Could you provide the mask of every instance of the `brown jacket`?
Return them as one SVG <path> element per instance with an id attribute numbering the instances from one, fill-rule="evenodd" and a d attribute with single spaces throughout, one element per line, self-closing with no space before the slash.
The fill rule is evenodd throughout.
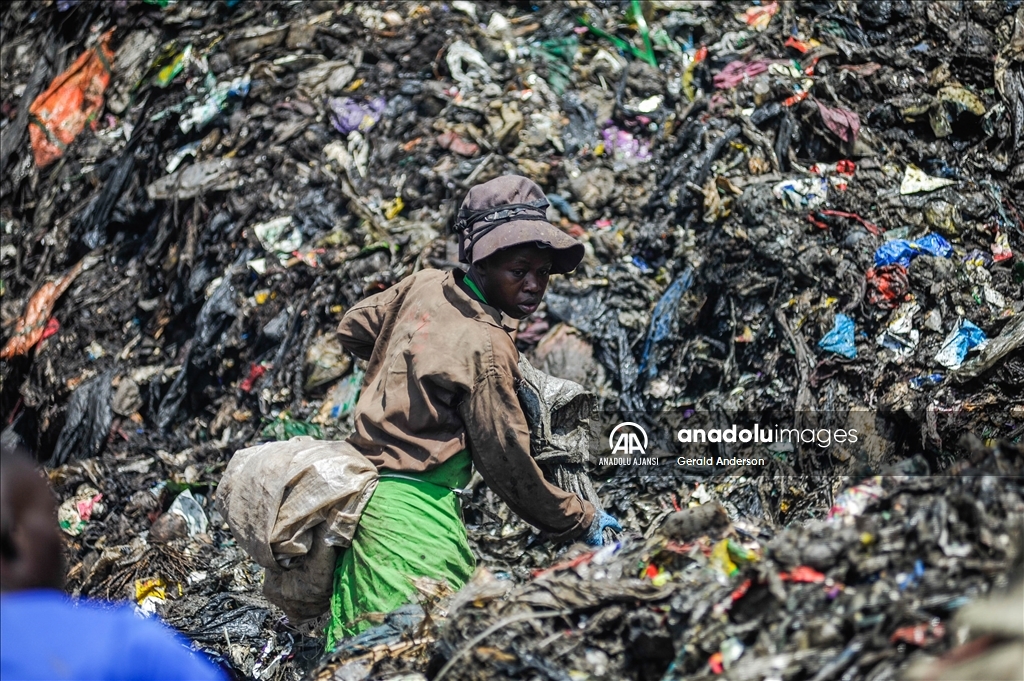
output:
<path id="1" fill-rule="evenodd" d="M 509 331 L 515 328 L 514 320 L 462 291 L 456 281 L 463 273 L 424 270 L 409 277 L 385 291 L 365 299 L 348 311 L 339 326 L 341 341 L 350 352 L 369 362 L 363 388 L 355 410 L 355 430 L 349 442 L 380 469 L 417 472 L 433 469 L 467 447 L 482 478 L 520 517 L 541 530 L 570 538 L 587 530 L 595 514 L 592 504 L 547 482 L 530 453 L 529 427 L 515 391 L 518 353 Z"/>

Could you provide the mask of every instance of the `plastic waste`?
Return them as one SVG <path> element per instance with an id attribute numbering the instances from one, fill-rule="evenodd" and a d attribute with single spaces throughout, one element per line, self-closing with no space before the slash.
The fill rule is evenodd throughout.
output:
<path id="1" fill-rule="evenodd" d="M 320 337 L 310 345 L 306 352 L 305 362 L 308 371 L 305 386 L 306 390 L 312 389 L 323 385 L 334 380 L 343 375 L 351 368 L 352 361 L 350 356 L 343 348 L 336 333 L 329 333 Z"/>
<path id="2" fill-rule="evenodd" d="M 989 340 L 984 331 L 968 320 L 962 319 L 944 340 L 941 348 L 935 357 L 935 361 L 949 369 L 958 369 L 963 363 L 968 352 L 973 349 L 983 349 Z"/>
<path id="3" fill-rule="evenodd" d="M 826 126 L 844 142 L 852 144 L 856 141 L 860 128 L 860 120 L 858 114 L 842 107 L 830 107 L 816 101 L 820 115 Z"/>
<path id="4" fill-rule="evenodd" d="M 942 639 L 945 635 L 945 627 L 941 622 L 937 623 L 926 622 L 915 625 L 910 625 L 898 628 L 890 637 L 890 643 L 905 643 L 921 647 L 925 647 Z"/>
<path id="5" fill-rule="evenodd" d="M 882 496 L 883 492 L 881 476 L 875 476 L 845 490 L 837 496 L 828 514 L 828 519 L 840 521 L 851 520 L 863 514 L 869 505 Z"/>
<path id="6" fill-rule="evenodd" d="M 907 268 L 900 264 L 891 264 L 869 269 L 866 273 L 866 280 L 868 288 L 866 299 L 869 304 L 876 305 L 883 308 L 894 308 L 905 300 L 910 290 L 910 286 Z"/>
<path id="7" fill-rule="evenodd" d="M 146 191 L 150 199 L 155 200 L 176 198 L 181 199 L 192 198 L 206 192 L 225 191 L 236 188 L 243 183 L 237 170 L 240 164 L 235 158 L 224 158 L 222 159 L 212 159 L 191 165 L 170 175 L 165 176 L 147 186 Z"/>
<path id="8" fill-rule="evenodd" d="M 874 262 L 876 267 L 883 267 L 887 265 L 898 264 L 909 269 L 911 260 L 919 255 L 926 255 L 949 258 L 952 254 L 952 246 L 945 238 L 940 235 L 932 233 L 913 241 L 898 239 L 888 241 L 878 248 L 874 255 Z"/>
<path id="9" fill-rule="evenodd" d="M 735 60 L 726 65 L 720 72 L 714 75 L 713 82 L 716 89 L 731 89 L 748 80 L 768 71 L 769 62 L 761 61 L 746 62 L 741 60 Z"/>
<path id="10" fill-rule="evenodd" d="M 162 577 L 157 576 L 149 579 L 140 579 L 135 581 L 135 599 L 139 610 L 145 615 L 152 615 L 156 613 L 159 606 L 166 601 L 168 584 Z"/>
<path id="11" fill-rule="evenodd" d="M 747 9 L 739 18 L 755 31 L 762 32 L 766 30 L 772 18 L 779 10 L 779 2 L 772 2 L 765 5 L 755 5 Z"/>
<path id="12" fill-rule="evenodd" d="M 314 423 L 325 425 L 336 421 L 349 415 L 354 411 L 362 385 L 365 372 L 357 366 L 353 369 L 351 373 L 333 386 L 326 396 L 319 412 L 313 420 Z"/>
<path id="13" fill-rule="evenodd" d="M 59 435 L 48 465 L 53 466 L 60 465 L 76 458 L 86 458 L 96 456 L 104 447 L 113 421 L 111 380 L 113 376 L 113 369 L 108 370 L 80 384 L 72 394 L 66 410 L 64 425 Z"/>
<path id="14" fill-rule="evenodd" d="M 26 353 L 39 342 L 50 328 L 51 314 L 58 300 L 81 273 L 89 269 L 97 263 L 98 259 L 93 256 L 87 256 L 64 275 L 56 280 L 42 284 L 29 300 L 22 316 L 17 320 L 12 334 L 0 353 L 0 359 L 7 360 Z M 54 328 L 49 335 L 57 332 Z"/>
<path id="15" fill-rule="evenodd" d="M 105 506 L 101 501 L 104 495 L 94 488 L 88 485 L 81 485 L 74 496 L 67 499 L 59 506 L 57 515 L 60 528 L 67 534 L 71 536 L 79 536 L 85 529 L 92 518 L 101 516 L 105 511 Z"/>
<path id="16" fill-rule="evenodd" d="M 855 338 L 854 321 L 845 314 L 837 313 L 835 319 L 834 328 L 821 338 L 818 345 L 821 349 L 852 359 L 858 355 L 855 345 Z"/>
<path id="17" fill-rule="evenodd" d="M 49 87 L 31 103 L 29 133 L 36 166 L 42 168 L 59 159 L 87 124 L 94 123 L 104 104 L 103 94 L 109 84 L 111 76 L 111 65 L 114 55 L 109 46 L 114 31 L 112 29 L 101 36 L 96 47 L 82 53 L 70 67 L 52 81 Z"/>
<path id="18" fill-rule="evenodd" d="M 815 178 L 785 180 L 773 186 L 772 191 L 775 197 L 781 201 L 787 210 L 797 212 L 817 208 L 825 203 L 828 197 L 828 190 L 829 182 L 827 178 L 819 177 Z"/>
<path id="19" fill-rule="evenodd" d="M 219 82 L 214 85 L 205 99 L 180 118 L 179 127 L 182 132 L 187 133 L 194 130 L 199 131 L 206 127 L 218 114 L 226 109 L 231 101 L 237 101 L 243 99 L 248 94 L 250 86 L 249 75 L 239 77 L 229 82 Z"/>
<path id="20" fill-rule="evenodd" d="M 449 130 L 437 137 L 437 141 L 439 146 L 444 149 L 448 149 L 459 155 L 466 157 L 471 157 L 477 155 L 481 148 L 476 144 L 462 139 L 456 132 Z"/>
<path id="21" fill-rule="evenodd" d="M 177 496 L 168 509 L 167 513 L 177 515 L 184 519 L 189 537 L 207 532 L 209 521 L 201 504 L 195 498 L 190 490 L 186 489 Z"/>
<path id="22" fill-rule="evenodd" d="M 299 436 L 309 436 L 315 439 L 323 439 L 323 429 L 315 423 L 293 419 L 288 411 L 284 411 L 270 421 L 261 429 L 260 436 L 263 440 L 272 440 L 283 441 Z"/>
<path id="23" fill-rule="evenodd" d="M 610 153 L 615 161 L 623 161 L 629 164 L 650 160 L 650 149 L 648 143 L 636 137 L 631 133 L 613 126 L 608 126 L 601 131 L 605 151 Z"/>
<path id="24" fill-rule="evenodd" d="M 491 67 L 483 57 L 480 52 L 462 40 L 458 40 L 450 45 L 445 56 L 445 61 L 453 78 L 463 89 L 472 90 L 476 81 L 482 80 L 489 83 L 493 74 Z"/>
<path id="25" fill-rule="evenodd" d="M 928 175 L 918 167 L 912 164 L 908 164 L 900 186 L 900 193 L 903 195 L 933 191 L 956 184 L 955 180 L 933 177 Z"/>
<path id="26" fill-rule="evenodd" d="M 252 226 L 253 232 L 265 250 L 276 254 L 282 260 L 302 246 L 302 235 L 298 228 L 293 225 L 293 218 L 288 215 Z"/>
<path id="27" fill-rule="evenodd" d="M 381 118 L 387 106 L 387 101 L 382 97 L 377 97 L 361 102 L 349 97 L 333 98 L 328 98 L 328 105 L 330 109 L 330 120 L 335 129 L 346 135 L 353 131 L 365 132 L 371 129 Z"/>
<path id="28" fill-rule="evenodd" d="M 920 309 L 920 305 L 915 302 L 902 303 L 895 312 L 893 319 L 878 337 L 877 344 L 892 350 L 900 357 L 910 356 L 917 347 L 921 333 L 913 327 L 913 317 Z"/>
<path id="29" fill-rule="evenodd" d="M 638 373 L 642 376 L 646 369 L 648 378 L 652 378 L 657 375 L 657 363 L 651 360 L 651 354 L 657 344 L 669 336 L 679 303 L 683 294 L 693 285 L 693 270 L 689 266 L 668 288 L 655 306 L 642 353 Z"/>

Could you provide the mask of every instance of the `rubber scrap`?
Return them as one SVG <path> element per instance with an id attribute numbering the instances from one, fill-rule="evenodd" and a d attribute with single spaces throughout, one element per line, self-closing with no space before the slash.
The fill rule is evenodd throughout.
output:
<path id="1" fill-rule="evenodd" d="M 95 47 L 82 53 L 71 66 L 52 81 L 49 87 L 34 100 L 30 108 L 30 139 L 36 166 L 42 168 L 62 157 L 66 149 L 82 131 L 87 123 L 93 123 L 103 106 L 104 100 L 103 95 L 111 79 L 111 64 L 114 54 L 109 45 L 113 33 L 113 28 L 101 36 Z"/>

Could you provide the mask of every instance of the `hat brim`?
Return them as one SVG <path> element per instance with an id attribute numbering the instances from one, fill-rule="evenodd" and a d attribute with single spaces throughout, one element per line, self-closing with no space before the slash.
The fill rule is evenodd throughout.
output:
<path id="1" fill-rule="evenodd" d="M 526 220 L 524 221 L 511 221 L 497 227 L 479 239 L 473 247 L 472 258 L 474 262 L 484 259 L 503 249 L 534 243 L 542 247 L 551 248 L 554 252 L 552 267 L 552 273 L 568 273 L 575 269 L 584 257 L 584 245 L 555 226 L 547 222 Z"/>

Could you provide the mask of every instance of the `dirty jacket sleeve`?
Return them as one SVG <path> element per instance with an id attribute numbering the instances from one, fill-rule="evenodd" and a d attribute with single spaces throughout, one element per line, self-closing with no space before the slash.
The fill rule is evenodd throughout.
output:
<path id="1" fill-rule="evenodd" d="M 367 360 L 371 358 L 376 341 L 384 327 L 388 312 L 396 299 L 400 285 L 361 300 L 345 314 L 338 328 L 339 339 L 344 348 L 360 359 Z"/>
<path id="2" fill-rule="evenodd" d="M 514 377 L 510 370 L 500 365 L 492 365 L 483 371 L 471 393 L 463 399 L 460 410 L 466 429 L 473 461 L 486 483 L 516 514 L 535 527 L 565 539 L 576 537 L 588 529 L 594 517 L 594 506 L 574 494 L 567 492 L 548 482 L 530 453 L 529 428 L 514 388 Z"/>

